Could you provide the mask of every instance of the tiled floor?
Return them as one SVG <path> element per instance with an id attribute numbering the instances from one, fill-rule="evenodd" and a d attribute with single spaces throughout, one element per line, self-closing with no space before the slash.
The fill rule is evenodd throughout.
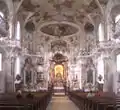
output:
<path id="1" fill-rule="evenodd" d="M 69 99 L 67 96 L 53 96 L 52 99 L 47 108 L 47 110 L 79 110 L 75 104 L 70 100 Z"/>

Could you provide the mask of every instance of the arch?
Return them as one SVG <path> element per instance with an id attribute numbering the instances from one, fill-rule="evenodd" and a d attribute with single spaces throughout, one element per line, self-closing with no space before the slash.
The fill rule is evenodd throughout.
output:
<path id="1" fill-rule="evenodd" d="M 119 31 L 120 27 L 119 29 L 120 25 L 120 11 L 119 13 L 120 7 L 120 3 L 118 4 L 113 7 L 112 8 L 110 14 L 111 19 L 110 19 L 109 23 L 112 23 L 110 25 L 112 26 L 111 29 L 110 29 L 113 37 L 111 37 L 117 41 L 119 41 Z"/>
<path id="2" fill-rule="evenodd" d="M 14 35 L 13 30 L 14 32 L 14 26 L 12 25 L 13 23 L 14 16 L 15 12 L 14 14 L 15 11 L 13 3 L 13 0 L 0 0 L 3 1 L 5 3 L 8 9 L 8 11 L 7 20 L 6 18 L 8 25 L 8 30 L 9 32 L 7 34 L 9 33 L 9 38 L 12 38 Z"/>
<path id="3" fill-rule="evenodd" d="M 9 10 L 7 5 L 6 2 L 2 1 L 0 1 L 0 12 L 3 13 L 3 14 L 5 18 L 6 19 L 7 19 L 9 14 Z"/>
<path id="4" fill-rule="evenodd" d="M 112 17 L 113 21 L 116 17 L 117 16 L 120 14 L 120 10 L 119 12 L 120 8 L 120 4 L 115 6 L 111 9 L 110 16 Z"/>
<path id="5" fill-rule="evenodd" d="M 114 0 L 109 0 L 107 6 L 106 7 L 105 14 L 107 18 L 109 18 L 111 14 L 111 11 L 115 9 L 116 7 L 116 6 L 120 5 L 120 1 L 118 0 L 116 0 L 112 1 Z"/>
<path id="6" fill-rule="evenodd" d="M 118 0 L 116 0 L 112 1 L 114 0 L 109 0 L 105 10 L 105 16 L 104 14 L 106 22 L 105 25 L 105 35 L 107 38 L 107 40 L 112 38 L 114 32 L 113 32 L 112 28 L 114 28 L 112 23 L 114 23 L 113 18 L 111 15 L 112 11 L 112 9 L 113 11 L 115 7 L 119 5 L 120 5 L 120 1 Z"/>
<path id="7" fill-rule="evenodd" d="M 13 1 L 11 0 L 0 0 L 5 3 L 8 9 L 8 14 L 10 18 L 13 14 L 14 12 L 14 10 Z"/>
<path id="8" fill-rule="evenodd" d="M 7 36 L 8 24 L 8 20 L 7 22 L 8 18 L 9 14 L 8 15 L 9 11 L 8 8 L 5 2 L 4 1 L 0 1 L 0 36 L 2 37 L 6 37 Z"/>

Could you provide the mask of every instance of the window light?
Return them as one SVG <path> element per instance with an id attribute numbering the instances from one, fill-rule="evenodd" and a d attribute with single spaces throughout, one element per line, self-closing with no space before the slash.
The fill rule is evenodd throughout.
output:
<path id="1" fill-rule="evenodd" d="M 98 30 L 99 41 L 104 41 L 104 35 L 103 26 L 100 22 Z"/>
<path id="2" fill-rule="evenodd" d="M 117 56 L 117 71 L 120 71 L 120 54 L 118 55 Z"/>
<path id="3" fill-rule="evenodd" d="M 120 19 L 120 15 L 117 15 L 115 18 L 115 23 L 117 23 Z"/>
<path id="4" fill-rule="evenodd" d="M 2 54 L 0 52 L 0 71 L 2 71 Z"/>
<path id="5" fill-rule="evenodd" d="M 18 20 L 16 30 L 16 40 L 20 40 L 20 35 L 21 37 L 20 30 L 20 22 Z"/>

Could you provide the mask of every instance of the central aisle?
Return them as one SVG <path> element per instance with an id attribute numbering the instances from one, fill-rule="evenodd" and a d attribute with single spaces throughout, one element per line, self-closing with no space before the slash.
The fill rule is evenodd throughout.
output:
<path id="1" fill-rule="evenodd" d="M 77 106 L 66 96 L 53 96 L 52 99 L 47 108 L 47 110 L 79 110 Z"/>

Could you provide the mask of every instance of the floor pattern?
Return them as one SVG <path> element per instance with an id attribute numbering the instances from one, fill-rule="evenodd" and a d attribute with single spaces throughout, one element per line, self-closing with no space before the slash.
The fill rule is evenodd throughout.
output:
<path id="1" fill-rule="evenodd" d="M 53 96 L 52 99 L 47 108 L 47 110 L 79 110 L 75 104 L 66 96 Z"/>

